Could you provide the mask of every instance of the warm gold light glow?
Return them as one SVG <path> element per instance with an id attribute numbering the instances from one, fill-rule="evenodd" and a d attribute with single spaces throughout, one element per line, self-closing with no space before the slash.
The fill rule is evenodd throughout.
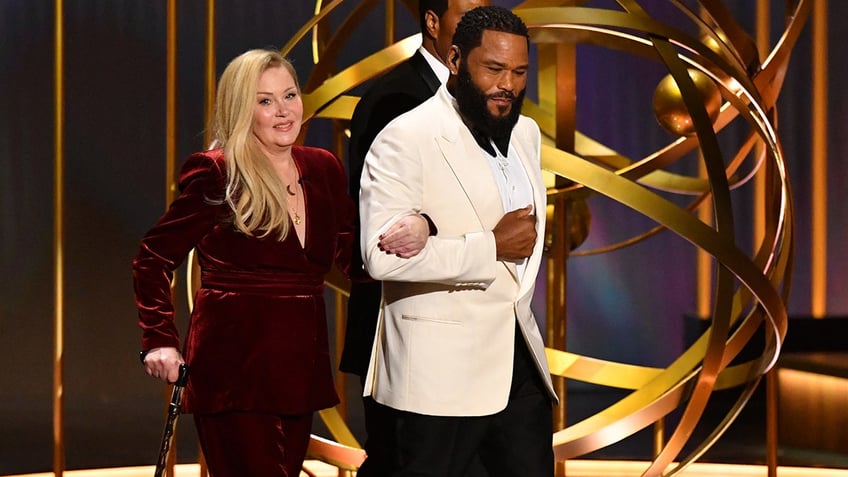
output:
<path id="1" fill-rule="evenodd" d="M 634 477 L 645 467 L 646 462 L 634 461 L 570 460 L 565 464 L 568 477 Z M 763 465 L 740 465 L 696 463 L 687 468 L 680 476 L 685 477 L 762 477 L 766 471 Z M 65 474 L 70 477 L 147 477 L 153 474 L 153 466 L 142 466 L 107 469 L 97 469 L 66 471 Z M 796 467 L 779 467 L 780 477 L 844 477 L 845 469 L 802 468 Z M 303 466 L 317 477 L 339 477 L 338 468 L 316 461 L 307 461 Z M 198 464 L 180 464 L 175 467 L 175 477 L 196 477 L 200 470 Z M 7 477 L 54 477 L 52 473 L 39 473 Z M 300 477 L 307 477 L 306 473 L 302 472 Z"/>
<path id="2" fill-rule="evenodd" d="M 819 355 L 823 360 L 785 359 L 777 370 L 778 390 L 778 417 L 780 442 L 788 446 L 828 452 L 844 453 L 848 446 L 848 415 L 844 412 L 848 407 L 848 360 L 848 354 Z"/>
<path id="3" fill-rule="evenodd" d="M 811 153 L 812 169 L 812 181 L 810 185 L 812 193 L 812 206 L 810 212 L 813 222 L 810 248 L 811 260 L 811 312 L 815 318 L 824 318 L 827 313 L 827 264 L 828 236 L 827 232 L 828 188 L 827 157 L 828 127 L 828 4 L 827 0 L 818 0 L 812 21 L 813 60 L 812 69 L 812 115 L 815 122 L 811 129 L 812 141 Z"/>
<path id="4" fill-rule="evenodd" d="M 808 392 L 815 388 L 817 396 L 823 399 L 828 400 L 832 399 L 837 402 L 841 400 L 847 404 L 841 409 L 848 409 L 848 378 L 841 377 L 806 371 L 791 369 L 781 368 L 777 370 L 781 388 L 781 398 L 789 397 L 793 390 L 802 390 Z"/>
<path id="5" fill-rule="evenodd" d="M 65 143 L 65 102 L 64 17 L 64 0 L 55 0 L 54 5 L 54 147 L 53 216 L 54 311 L 53 322 L 54 326 L 53 373 L 52 403 L 53 409 L 53 469 L 56 477 L 62 477 L 65 465 L 64 411 L 64 332 L 65 316 L 64 312 L 65 218 L 64 200 L 65 188 L 64 177 L 65 157 L 64 153 Z"/>

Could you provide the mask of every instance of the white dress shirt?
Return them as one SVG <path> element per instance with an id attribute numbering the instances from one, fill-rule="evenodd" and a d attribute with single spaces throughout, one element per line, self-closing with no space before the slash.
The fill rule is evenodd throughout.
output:
<path id="1" fill-rule="evenodd" d="M 417 50 L 421 53 L 439 80 L 441 84 L 445 84 L 450 76 L 450 72 L 447 66 L 422 46 Z"/>
<path id="2" fill-rule="evenodd" d="M 533 204 L 533 190 L 526 172 L 513 147 L 509 145 L 507 157 L 503 156 L 498 148 L 494 147 L 496 154 L 495 158 L 480 148 L 481 153 L 487 158 L 498 187 L 504 212 L 514 211 Z M 519 281 L 521 280 L 527 262 L 526 258 L 516 263 Z"/>

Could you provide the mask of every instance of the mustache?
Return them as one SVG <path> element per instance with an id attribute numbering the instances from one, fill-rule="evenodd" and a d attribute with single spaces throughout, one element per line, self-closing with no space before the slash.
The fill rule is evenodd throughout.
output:
<path id="1" fill-rule="evenodd" d="M 491 94 L 486 96 L 486 99 L 507 99 L 514 102 L 517 98 L 516 99 L 516 95 L 511 92 L 507 91 Z"/>

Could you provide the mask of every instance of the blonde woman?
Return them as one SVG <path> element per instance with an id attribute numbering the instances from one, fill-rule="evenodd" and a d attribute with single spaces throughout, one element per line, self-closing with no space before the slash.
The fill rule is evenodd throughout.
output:
<path id="1" fill-rule="evenodd" d="M 135 293 L 142 336 L 142 358 L 147 374 L 168 382 L 176 381 L 179 365 L 185 362 L 191 368 L 182 411 L 193 414 L 201 445 L 212 477 L 245 476 L 298 476 L 309 439 L 313 412 L 337 404 L 329 355 L 323 279 L 334 263 L 348 273 L 353 237 L 354 206 L 347 193 L 347 179 L 342 163 L 327 150 L 296 145 L 304 109 L 293 65 L 273 50 L 251 50 L 232 60 L 219 79 L 213 128 L 218 148 L 190 155 L 182 167 L 179 179 L 180 195 L 143 239 L 133 266 Z M 182 356 L 178 332 L 173 319 L 170 283 L 173 272 L 194 247 L 202 272 Z M 422 249 L 429 233 L 427 221 L 411 211 L 386 232 L 385 252 L 409 257 Z"/>

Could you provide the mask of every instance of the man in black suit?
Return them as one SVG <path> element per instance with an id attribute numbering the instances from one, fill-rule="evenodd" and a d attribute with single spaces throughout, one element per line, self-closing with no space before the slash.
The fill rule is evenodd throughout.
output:
<path id="1" fill-rule="evenodd" d="M 376 80 L 362 97 L 352 115 L 348 162 L 350 195 L 358 202 L 360 177 L 366 153 L 377 134 L 394 118 L 414 108 L 432 96 L 450 75 L 446 62 L 456 26 L 464 13 L 473 8 L 489 4 L 489 0 L 420 0 L 419 13 L 423 44 L 413 56 Z M 353 283 L 348 304 L 348 318 L 340 370 L 360 376 L 361 383 L 368 369 L 381 297 L 381 282 L 373 281 Z M 385 415 L 392 410 L 374 402 L 370 397 L 363 397 L 366 429 L 368 436 L 365 446 L 368 457 L 357 475 L 362 477 L 386 475 L 384 458 L 393 455 L 391 435 L 384 427 L 387 422 Z M 358 242 L 354 250 L 352 266 L 362 266 Z M 431 233 L 435 228 L 431 222 Z"/>

